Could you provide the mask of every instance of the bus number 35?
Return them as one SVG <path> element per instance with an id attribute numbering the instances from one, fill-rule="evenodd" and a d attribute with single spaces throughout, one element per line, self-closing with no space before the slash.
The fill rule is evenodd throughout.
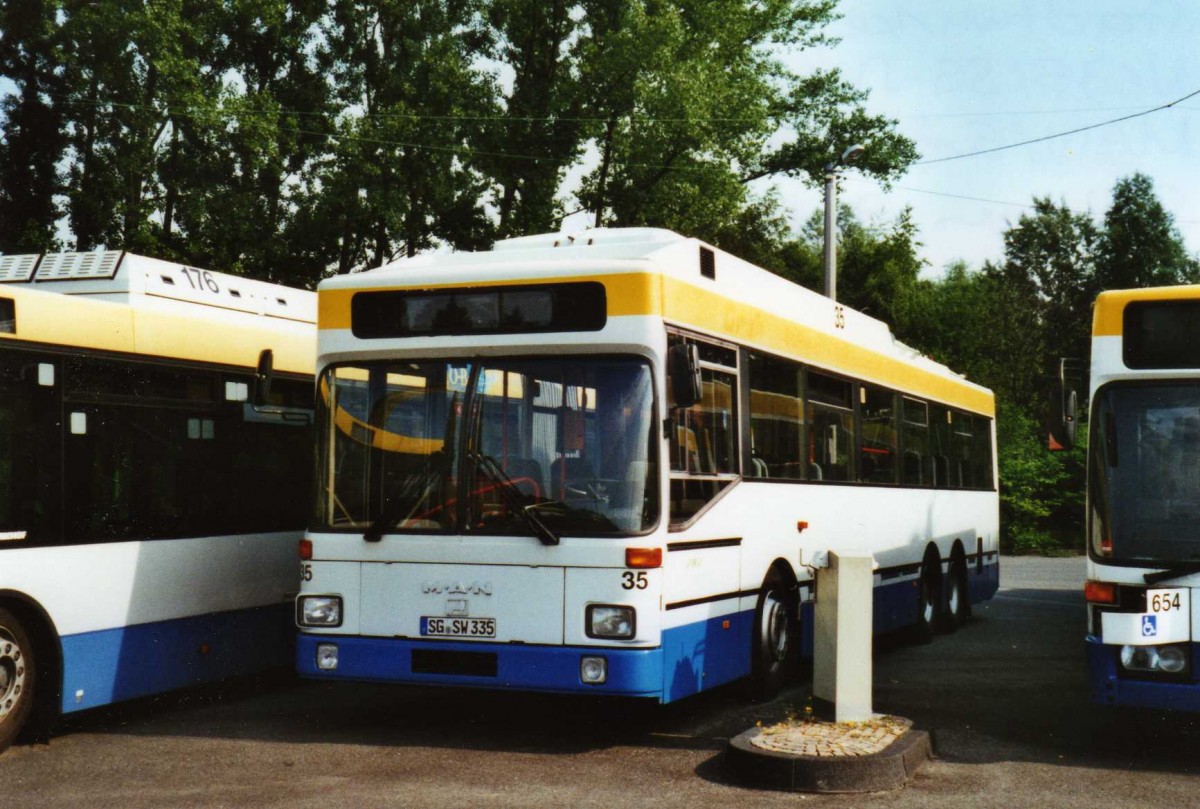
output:
<path id="1" fill-rule="evenodd" d="M 643 590 L 647 588 L 648 584 L 647 574 L 644 572 L 625 571 L 622 575 L 622 588 L 628 590 L 635 589 Z"/>

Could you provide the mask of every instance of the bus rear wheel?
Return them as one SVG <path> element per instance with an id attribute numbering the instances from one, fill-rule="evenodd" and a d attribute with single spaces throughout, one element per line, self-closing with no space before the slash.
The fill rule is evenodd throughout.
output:
<path id="1" fill-rule="evenodd" d="M 0 608 L 0 752 L 4 751 L 13 743 L 24 727 L 31 713 L 34 702 L 35 670 L 32 642 L 19 620 L 8 610 Z"/>
<path id="2" fill-rule="evenodd" d="M 790 666 L 797 653 L 797 619 L 794 596 L 780 580 L 773 578 L 764 583 L 755 614 L 753 655 L 752 662 L 752 694 L 759 699 L 769 699 L 776 695 L 784 683 Z"/>
<path id="3" fill-rule="evenodd" d="M 950 632 L 967 623 L 971 614 L 971 608 L 968 587 L 965 560 L 958 556 L 951 563 L 947 583 L 948 587 L 947 602 L 946 626 Z"/>

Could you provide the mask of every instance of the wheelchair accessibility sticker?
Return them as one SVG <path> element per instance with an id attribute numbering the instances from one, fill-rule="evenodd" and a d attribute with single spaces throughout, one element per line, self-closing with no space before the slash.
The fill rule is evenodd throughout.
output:
<path id="1" fill-rule="evenodd" d="M 1146 590 L 1145 612 L 1106 612 L 1102 614 L 1101 632 L 1104 643 L 1122 645 L 1155 645 L 1189 641 L 1192 637 L 1191 592 L 1189 588 L 1158 588 Z M 1200 634 L 1200 624 L 1196 630 Z"/>

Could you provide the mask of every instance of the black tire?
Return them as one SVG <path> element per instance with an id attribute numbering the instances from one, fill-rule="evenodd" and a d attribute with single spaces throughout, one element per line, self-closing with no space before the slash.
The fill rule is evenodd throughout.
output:
<path id="1" fill-rule="evenodd" d="M 960 555 L 952 561 L 949 573 L 946 609 L 947 617 L 947 625 L 955 629 L 964 625 L 968 622 L 971 616 L 971 608 L 965 560 Z"/>
<path id="2" fill-rule="evenodd" d="M 927 557 L 922 565 L 918 581 L 917 618 L 913 631 L 914 640 L 921 645 L 932 642 L 941 607 L 941 583 L 940 564 L 935 558 Z"/>
<path id="3" fill-rule="evenodd" d="M 769 699 L 775 696 L 786 681 L 792 665 L 798 654 L 798 619 L 795 602 L 795 592 L 773 577 L 765 582 L 758 601 L 753 629 L 752 668 L 751 688 L 753 696 L 758 699 Z"/>
<path id="4" fill-rule="evenodd" d="M 34 704 L 36 681 L 36 668 L 31 639 L 18 619 L 6 609 L 0 608 L 0 752 L 6 750 L 23 730 L 31 714 Z"/>

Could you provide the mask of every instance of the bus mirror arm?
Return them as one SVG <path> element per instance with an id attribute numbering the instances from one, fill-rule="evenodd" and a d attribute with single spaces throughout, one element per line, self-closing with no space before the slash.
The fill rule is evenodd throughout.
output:
<path id="1" fill-rule="evenodd" d="M 1053 451 L 1069 450 L 1075 446 L 1079 405 L 1077 391 L 1068 378 L 1074 365 L 1078 362 L 1067 358 L 1061 358 L 1059 362 L 1057 378 L 1053 387 L 1043 402 L 1044 410 L 1043 423 L 1048 439 L 1048 450 Z"/>
<path id="2" fill-rule="evenodd" d="M 255 385 L 253 402 L 255 409 L 260 410 L 266 406 L 269 400 L 273 379 L 273 349 L 267 348 L 260 352 L 258 363 L 255 375 Z"/>

